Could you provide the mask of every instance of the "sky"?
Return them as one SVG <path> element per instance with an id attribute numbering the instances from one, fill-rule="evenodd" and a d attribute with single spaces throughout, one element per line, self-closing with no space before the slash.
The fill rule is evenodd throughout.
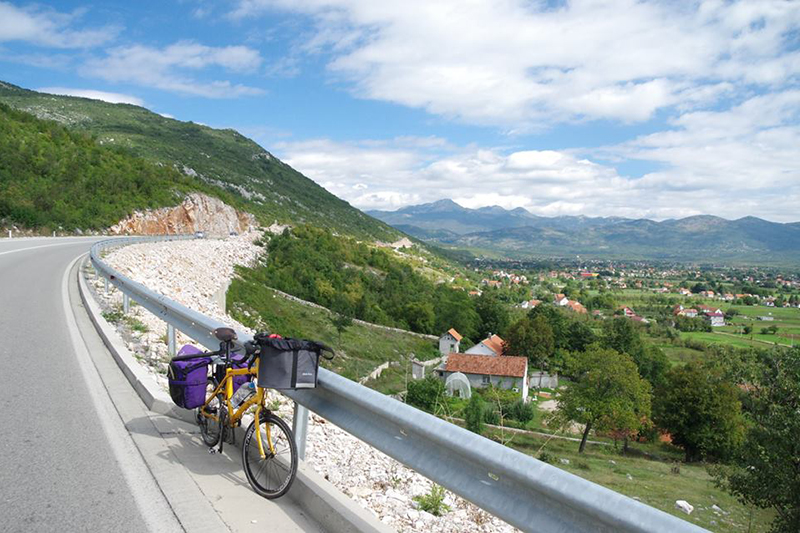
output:
<path id="1" fill-rule="evenodd" d="M 496 0 L 184 0 L 27 3 L 0 1 L 0 79 L 33 90 L 137 104 L 168 117 L 237 130 L 357 208 L 390 210 L 449 197 L 465 207 L 523 207 L 536 214 L 643 217 L 659 220 L 707 213 L 732 219 L 750 215 L 780 222 L 800 222 L 800 1 Z"/>

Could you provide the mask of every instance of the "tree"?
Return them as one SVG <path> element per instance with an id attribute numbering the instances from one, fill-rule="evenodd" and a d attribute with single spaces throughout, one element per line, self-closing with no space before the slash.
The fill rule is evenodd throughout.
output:
<path id="1" fill-rule="evenodd" d="M 749 385 L 750 391 L 744 401 L 750 424 L 743 444 L 735 455 L 732 466 L 728 468 L 718 468 L 713 472 L 717 482 L 739 498 L 743 503 L 776 510 L 776 517 L 772 524 L 772 531 L 789 533 L 800 531 L 800 438 L 800 409 L 800 349 L 792 350 L 773 350 L 757 353 L 755 363 L 746 368 L 743 378 Z"/>
<path id="2" fill-rule="evenodd" d="M 595 333 L 584 321 L 574 320 L 569 324 L 567 331 L 568 335 L 566 348 L 570 351 L 577 352 L 585 351 L 587 347 L 597 341 Z"/>
<path id="3" fill-rule="evenodd" d="M 568 349 L 567 344 L 569 336 L 568 331 L 570 321 L 564 311 L 549 304 L 541 304 L 530 310 L 527 316 L 531 321 L 538 317 L 542 317 L 552 331 L 554 343 L 554 349 L 559 350 L 564 350 Z"/>
<path id="4" fill-rule="evenodd" d="M 406 402 L 419 408 L 429 412 L 433 412 L 438 402 L 443 396 L 445 392 L 445 387 L 442 381 L 436 377 L 431 375 L 421 380 L 412 381 L 408 385 L 408 390 L 406 394 Z"/>
<path id="5" fill-rule="evenodd" d="M 465 410 L 465 424 L 467 429 L 477 434 L 481 435 L 483 430 L 483 415 L 484 407 L 482 398 L 480 394 L 475 393 L 471 397 Z"/>
<path id="6" fill-rule="evenodd" d="M 423 302 L 417 301 L 406 304 L 404 308 L 404 314 L 411 330 L 423 333 L 434 333 L 435 315 L 433 305 L 429 302 Z"/>
<path id="7" fill-rule="evenodd" d="M 609 348 L 631 356 L 636 364 L 640 375 L 651 383 L 654 387 L 660 385 L 663 381 L 665 373 L 669 367 L 669 361 L 665 354 L 658 347 L 646 345 L 641 337 L 639 329 L 630 319 L 620 317 L 609 321 L 604 322 L 602 340 L 602 344 Z"/>
<path id="8" fill-rule="evenodd" d="M 730 456 L 741 443 L 744 433 L 744 422 L 736 388 L 724 377 L 719 369 L 693 362 L 681 367 L 675 367 L 668 372 L 664 383 L 657 388 L 653 405 L 653 418 L 656 425 L 669 433 L 673 443 L 684 449 L 686 462 L 702 459 L 724 459 Z"/>
<path id="9" fill-rule="evenodd" d="M 465 337 L 471 339 L 477 339 L 480 326 L 480 317 L 475 310 L 473 301 L 465 291 L 455 290 L 443 284 L 437 287 L 434 296 L 434 309 L 436 320 L 436 332 L 443 332 L 453 328 Z"/>
<path id="10" fill-rule="evenodd" d="M 504 355 L 513 355 L 527 357 L 530 363 L 538 368 L 544 368 L 554 349 L 554 336 L 551 328 L 544 317 L 540 315 L 532 319 L 524 318 L 513 324 L 508 328 L 504 350 Z"/>
<path id="11" fill-rule="evenodd" d="M 557 418 L 563 421 L 574 421 L 585 425 L 578 453 L 583 453 L 589 432 L 593 429 L 612 430 L 625 433 L 635 432 L 650 415 L 650 384 L 639 376 L 635 363 L 629 356 L 595 344 L 571 360 L 571 372 L 576 381 L 558 396 Z"/>
<path id="12" fill-rule="evenodd" d="M 337 337 L 340 342 L 341 340 L 341 336 L 352 324 L 352 317 L 342 314 L 333 314 L 331 317 L 332 326 L 333 325 L 337 332 Z"/>
<path id="13" fill-rule="evenodd" d="M 488 291 L 481 294 L 475 301 L 475 308 L 480 318 L 480 330 L 479 335 L 482 339 L 493 333 L 498 334 L 504 332 L 508 326 L 510 321 L 508 311 L 503 303 L 499 301 L 496 295 Z"/>

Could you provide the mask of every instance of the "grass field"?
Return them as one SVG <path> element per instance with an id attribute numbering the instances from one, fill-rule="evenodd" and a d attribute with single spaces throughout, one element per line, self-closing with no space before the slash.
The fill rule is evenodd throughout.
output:
<path id="1" fill-rule="evenodd" d="M 537 457 L 542 447 L 553 460 L 553 464 L 561 469 L 596 483 L 713 531 L 768 532 L 772 512 L 747 507 L 741 504 L 733 497 L 715 486 L 705 466 L 701 464 L 679 464 L 679 473 L 673 473 L 672 469 L 680 458 L 682 453 L 667 444 L 633 445 L 628 455 L 623 455 L 615 447 L 588 444 L 584 454 L 578 454 L 578 443 L 526 434 L 511 434 L 505 432 L 506 443 L 519 451 Z M 675 501 L 681 499 L 688 501 L 695 509 L 690 516 L 675 509 Z M 489 431 L 488 436 L 500 441 L 499 431 Z M 711 505 L 719 506 L 725 512 L 716 514 Z M 567 459 L 570 464 L 563 464 L 560 459 Z"/>
<path id="2" fill-rule="evenodd" d="M 700 361 L 704 359 L 705 355 L 702 351 L 690 348 L 674 346 L 666 343 L 657 343 L 656 345 L 663 351 L 669 360 L 672 366 L 680 365 L 695 361 Z"/>
<path id="3" fill-rule="evenodd" d="M 729 345 L 741 348 L 748 348 L 752 347 L 763 348 L 766 346 L 764 343 L 752 340 L 747 336 L 739 336 L 718 334 L 713 332 L 681 332 L 681 337 L 703 342 L 709 344 L 718 344 Z"/>

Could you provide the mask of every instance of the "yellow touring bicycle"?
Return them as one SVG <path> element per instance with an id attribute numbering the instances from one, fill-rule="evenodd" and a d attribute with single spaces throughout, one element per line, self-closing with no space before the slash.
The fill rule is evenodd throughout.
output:
<path id="1" fill-rule="evenodd" d="M 240 426 L 245 417 L 253 416 L 241 443 L 243 469 L 250 484 L 258 495 L 271 499 L 280 497 L 288 491 L 296 475 L 298 457 L 294 435 L 287 423 L 268 408 L 266 387 L 280 389 L 313 388 L 316 384 L 316 374 L 319 354 L 323 351 L 333 352 L 326 346 L 317 342 L 283 338 L 265 333 L 255 334 L 254 340 L 239 344 L 244 350 L 244 357 L 234 358 L 240 348 L 235 348 L 236 334 L 232 328 L 218 328 L 213 333 L 220 342 L 220 351 L 202 352 L 188 345 L 170 362 L 170 391 L 174 401 L 184 408 L 196 408 L 196 418 L 204 443 L 209 446 L 209 453 L 222 452 L 224 442 L 235 444 L 235 428 Z M 298 352 L 301 358 L 298 366 Z M 211 366 L 210 376 L 207 370 Z"/>

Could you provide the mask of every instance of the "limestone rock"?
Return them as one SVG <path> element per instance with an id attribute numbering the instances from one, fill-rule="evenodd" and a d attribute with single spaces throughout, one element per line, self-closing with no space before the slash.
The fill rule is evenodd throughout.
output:
<path id="1" fill-rule="evenodd" d="M 249 213 L 240 212 L 218 199 L 197 193 L 187 195 L 179 206 L 136 212 L 109 229 L 112 234 L 138 234 L 149 235 L 172 234 L 186 234 L 201 231 L 210 236 L 228 236 L 231 232 L 244 233 L 256 225 L 255 218 Z"/>
<path id="2" fill-rule="evenodd" d="M 680 510 L 688 515 L 691 514 L 694 509 L 694 507 L 685 500 L 676 500 L 675 505 L 676 509 Z"/>

